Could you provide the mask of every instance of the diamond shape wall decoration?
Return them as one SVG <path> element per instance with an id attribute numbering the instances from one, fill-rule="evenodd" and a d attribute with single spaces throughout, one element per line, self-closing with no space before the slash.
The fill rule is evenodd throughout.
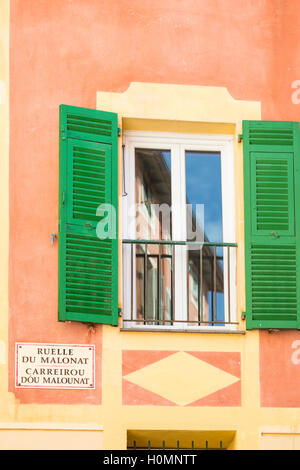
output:
<path id="1" fill-rule="evenodd" d="M 131 369 L 125 363 L 134 357 L 134 351 L 123 351 L 123 358 L 123 400 L 124 404 L 168 405 L 187 406 L 240 406 L 240 353 L 216 352 L 169 352 L 161 351 L 161 357 L 156 350 L 151 364 L 149 357 L 150 351 L 139 351 L 137 356 L 141 358 L 141 368 L 137 367 L 137 360 L 133 372 L 125 373 Z M 148 359 L 143 358 L 143 352 Z M 223 363 L 220 356 L 223 355 Z M 203 353 L 203 359 L 200 358 Z"/>

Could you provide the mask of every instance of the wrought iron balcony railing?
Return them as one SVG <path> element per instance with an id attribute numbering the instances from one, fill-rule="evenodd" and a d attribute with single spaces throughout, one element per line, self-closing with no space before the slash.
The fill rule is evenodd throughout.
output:
<path id="1" fill-rule="evenodd" d="M 222 243 L 161 240 L 123 240 L 125 267 L 124 275 L 125 279 L 127 304 L 123 320 L 123 326 L 128 327 L 137 325 L 180 327 L 224 326 L 237 324 L 235 312 L 235 261 L 237 243 Z"/>

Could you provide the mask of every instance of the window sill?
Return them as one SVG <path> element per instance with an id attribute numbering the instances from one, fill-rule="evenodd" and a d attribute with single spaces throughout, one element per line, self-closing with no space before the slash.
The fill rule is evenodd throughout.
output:
<path id="1" fill-rule="evenodd" d="M 159 326 L 155 327 L 147 326 L 137 326 L 133 327 L 121 327 L 119 331 L 126 332 L 156 332 L 163 333 L 161 332 L 182 333 L 190 333 L 213 334 L 226 334 L 243 335 L 247 334 L 245 330 L 240 330 L 233 328 L 210 327 L 198 328 L 174 328 Z"/>

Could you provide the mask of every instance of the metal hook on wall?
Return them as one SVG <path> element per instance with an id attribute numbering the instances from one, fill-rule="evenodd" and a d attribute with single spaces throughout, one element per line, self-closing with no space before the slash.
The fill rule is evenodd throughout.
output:
<path id="1" fill-rule="evenodd" d="M 51 245 L 53 246 L 54 243 L 54 239 L 57 238 L 57 234 L 52 232 L 51 235 Z"/>

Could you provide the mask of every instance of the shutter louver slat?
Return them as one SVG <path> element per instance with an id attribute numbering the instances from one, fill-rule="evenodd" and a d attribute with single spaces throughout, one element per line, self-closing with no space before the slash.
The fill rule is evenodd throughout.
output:
<path id="1" fill-rule="evenodd" d="M 110 164 L 107 168 L 107 163 L 110 158 L 109 150 L 104 145 L 96 143 L 88 143 L 81 141 L 70 139 L 69 149 L 73 154 L 72 164 L 73 202 L 73 218 L 88 221 L 99 221 L 99 217 L 96 216 L 96 209 L 100 204 L 110 202 L 110 198 L 106 186 L 106 174 L 110 169 Z M 78 157 L 79 153 L 82 159 L 85 151 L 85 161 L 89 163 L 85 170 L 83 171 L 77 167 Z M 85 196 L 85 203 L 79 202 L 84 194 Z M 88 198 L 91 191 L 93 192 L 92 197 Z"/>
<path id="2" fill-rule="evenodd" d="M 254 212 L 253 219 L 254 229 L 254 233 L 268 234 L 272 231 L 276 231 L 281 235 L 294 233 L 293 177 L 293 155 L 284 153 L 251 152 L 251 172 Z"/>
<path id="3" fill-rule="evenodd" d="M 78 237 L 73 234 L 67 234 L 66 241 L 66 285 L 66 311 L 70 313 L 76 318 L 77 313 L 83 314 L 92 312 L 96 315 L 110 315 L 109 308 L 112 304 L 112 284 L 107 282 L 104 289 L 101 282 L 97 284 L 97 290 L 90 289 L 90 279 L 86 277 L 86 273 L 93 274 L 108 280 L 109 275 L 112 271 L 112 250 L 109 241 L 107 244 L 107 254 L 110 255 L 105 260 L 101 257 L 103 244 L 105 247 L 105 241 L 101 241 L 90 237 Z M 81 251 L 79 255 L 75 256 L 70 254 L 69 245 L 70 241 L 74 249 L 78 240 L 81 245 L 84 240 L 87 251 L 90 246 L 94 247 L 98 243 L 99 248 L 96 254 L 92 254 L 88 251 L 84 252 Z M 73 284 L 73 288 L 70 287 L 69 280 L 76 274 L 80 282 L 80 287 Z"/>
<path id="4" fill-rule="evenodd" d="M 253 245 L 251 252 L 251 263 L 252 309 L 253 320 L 261 320 L 265 319 L 270 320 L 278 315 L 281 318 L 288 320 L 297 320 L 297 300 L 296 269 L 296 251 L 295 247 L 284 247 L 279 254 L 276 246 L 267 247 L 262 245 Z M 287 288 L 289 288 L 289 294 L 287 299 L 285 293 Z M 262 290 L 257 290 L 258 284 Z M 269 291 L 265 290 L 269 287 Z"/>
<path id="5" fill-rule="evenodd" d="M 284 145 L 293 146 L 293 127 L 285 129 L 276 126 L 277 123 L 273 123 L 275 124 L 274 128 L 268 128 L 264 126 L 264 121 L 259 122 L 257 121 L 249 122 L 249 145 Z"/>
<path id="6" fill-rule="evenodd" d="M 113 113 L 108 113 L 80 108 L 64 106 L 65 112 L 65 130 L 68 136 L 68 137 L 77 138 L 87 141 L 93 141 L 112 144 L 110 143 L 117 138 L 117 120 L 115 119 L 117 115 Z M 92 115 L 94 111 L 100 117 L 96 117 L 96 114 Z M 101 112 L 102 119 L 100 116 Z"/>
<path id="7" fill-rule="evenodd" d="M 71 114 L 67 114 L 67 130 L 75 131 L 80 132 L 91 133 L 101 135 L 112 136 L 112 127 L 109 122 L 99 119 L 88 118 L 77 115 Z"/>

